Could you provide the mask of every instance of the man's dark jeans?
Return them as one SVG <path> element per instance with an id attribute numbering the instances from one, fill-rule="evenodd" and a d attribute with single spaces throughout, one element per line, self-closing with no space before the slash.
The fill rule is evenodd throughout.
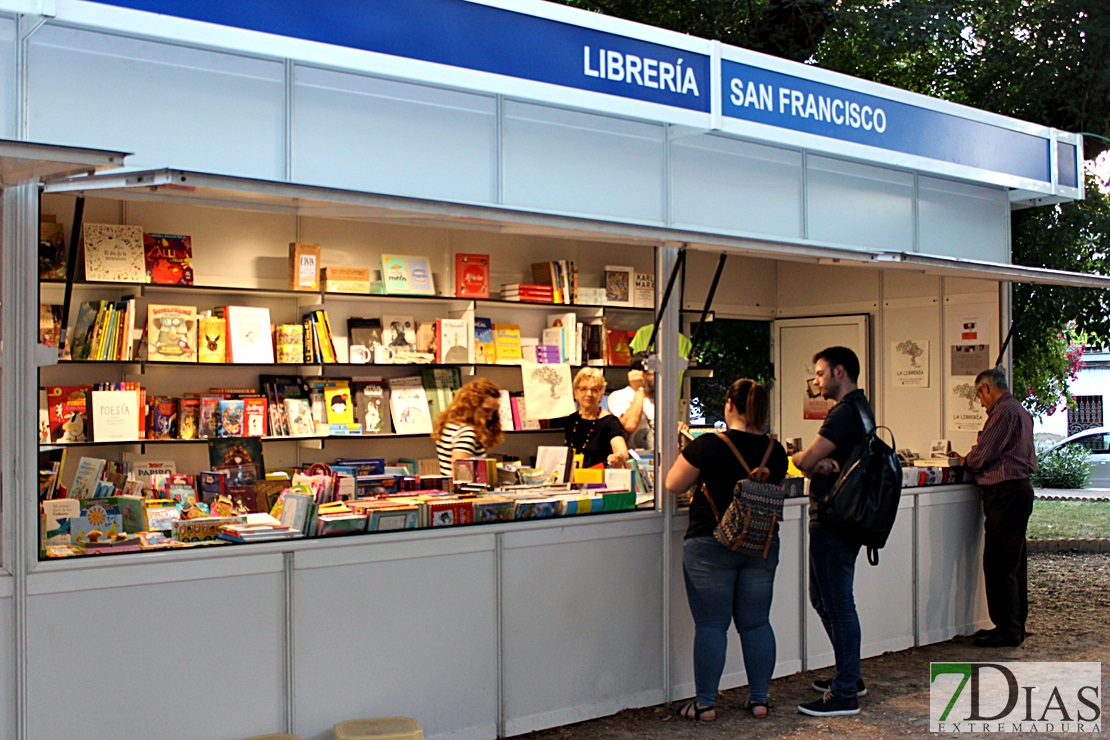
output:
<path id="1" fill-rule="evenodd" d="M 810 600 L 821 619 L 833 647 L 836 665 L 831 689 L 834 695 L 841 697 L 855 697 L 860 674 L 861 631 L 854 598 L 854 580 L 855 564 L 861 545 L 847 541 L 829 530 L 818 527 L 809 530 L 809 543 Z"/>

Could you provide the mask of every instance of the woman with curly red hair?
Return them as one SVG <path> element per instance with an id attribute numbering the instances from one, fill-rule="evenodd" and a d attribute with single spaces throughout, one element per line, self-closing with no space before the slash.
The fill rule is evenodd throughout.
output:
<path id="1" fill-rule="evenodd" d="M 455 395 L 449 407 L 437 416 L 431 436 L 435 441 L 441 475 L 452 476 L 454 461 L 469 457 L 481 457 L 490 448 L 500 443 L 505 438 L 500 421 L 500 388 L 485 378 L 476 378 L 463 386 Z"/>

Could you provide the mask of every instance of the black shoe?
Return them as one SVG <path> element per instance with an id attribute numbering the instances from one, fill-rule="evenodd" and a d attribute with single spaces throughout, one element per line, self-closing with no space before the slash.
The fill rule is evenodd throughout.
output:
<path id="1" fill-rule="evenodd" d="M 996 632 L 994 632 L 980 637 L 976 637 L 973 641 L 973 645 L 980 647 L 1016 647 L 1022 645 L 1023 639 L 1013 637 Z"/>
<path id="2" fill-rule="evenodd" d="M 831 678 L 829 679 L 820 679 L 813 681 L 812 686 L 817 692 L 825 693 L 831 690 L 832 680 Z M 867 694 L 867 689 L 862 679 L 858 679 L 856 687 L 857 687 L 856 696 L 861 697 Z"/>
<path id="3" fill-rule="evenodd" d="M 975 633 L 974 637 L 979 638 L 988 636 L 997 632 L 997 628 L 992 628 L 988 629 L 980 629 Z"/>
<path id="4" fill-rule="evenodd" d="M 827 691 L 821 699 L 798 705 L 797 710 L 806 715 L 821 717 L 854 715 L 859 713 L 859 704 L 856 697 L 839 697 Z"/>

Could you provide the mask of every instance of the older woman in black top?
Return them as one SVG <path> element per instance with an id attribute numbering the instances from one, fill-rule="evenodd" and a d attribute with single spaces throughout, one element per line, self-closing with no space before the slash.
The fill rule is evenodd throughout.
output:
<path id="1" fill-rule="evenodd" d="M 692 499 L 684 545 L 683 570 L 690 609 L 695 622 L 694 655 L 695 698 L 679 707 L 679 717 L 708 722 L 716 718 L 714 705 L 726 657 L 727 631 L 733 622 L 739 634 L 749 686 L 748 709 L 759 719 L 768 715 L 768 690 L 776 660 L 776 642 L 769 618 L 779 547 L 777 532 L 765 558 L 734 552 L 716 540 L 713 533 L 718 521 L 715 511 L 723 513 L 731 503 L 736 482 L 749 476 L 724 439 L 730 441 L 752 470 L 752 476 L 779 485 L 785 476 L 789 462 L 782 445 L 768 437 L 769 396 L 764 386 L 745 378 L 730 385 L 725 406 L 726 432 L 702 435 L 686 446 L 666 476 L 666 488 L 675 492 L 686 490 L 700 478 L 704 484 Z M 766 470 L 758 468 L 766 455 Z"/>
<path id="2" fill-rule="evenodd" d="M 607 384 L 601 371 L 593 367 L 581 368 L 573 381 L 574 395 L 579 407 L 577 412 L 554 422 L 553 426 L 562 423 L 565 433 L 565 444 L 574 449 L 575 453 L 584 455 L 584 466 L 589 467 L 606 463 L 612 466 L 622 466 L 629 456 L 624 434 L 619 418 L 601 408 L 600 403 Z"/>

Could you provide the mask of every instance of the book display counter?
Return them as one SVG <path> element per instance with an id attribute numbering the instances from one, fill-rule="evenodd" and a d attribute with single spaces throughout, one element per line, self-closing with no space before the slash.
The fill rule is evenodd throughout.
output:
<path id="1" fill-rule="evenodd" d="M 182 203 L 177 187 L 114 190 L 45 195 L 39 242 L 50 245 L 40 264 L 40 343 L 60 357 L 39 369 L 41 557 L 52 558 L 606 513 L 653 505 L 651 458 L 614 470 L 578 471 L 552 418 L 572 412 L 571 377 L 582 366 L 611 367 L 623 377 L 634 333 L 652 320 L 653 291 L 636 294 L 635 285 L 654 286 L 654 253 L 645 249 L 634 268 L 602 265 L 585 245 L 549 240 L 524 253 L 510 239 L 482 254 L 452 247 L 466 236 L 436 228 L 398 235 L 369 219 L 344 221 L 292 214 L 280 218 L 251 204 L 225 181 L 205 194 L 202 205 Z M 501 388 L 499 421 L 508 438 L 490 456 L 457 463 L 451 476 L 441 475 L 430 436 L 434 420 L 465 381 L 484 375 Z M 143 225 L 89 222 L 123 212 Z M 408 241 L 405 256 L 384 251 L 398 238 Z M 577 259 L 535 259 L 567 251 Z M 79 245 L 66 245 L 67 231 L 79 236 Z M 183 173 L 168 173 L 177 184 L 189 177 Z"/>

